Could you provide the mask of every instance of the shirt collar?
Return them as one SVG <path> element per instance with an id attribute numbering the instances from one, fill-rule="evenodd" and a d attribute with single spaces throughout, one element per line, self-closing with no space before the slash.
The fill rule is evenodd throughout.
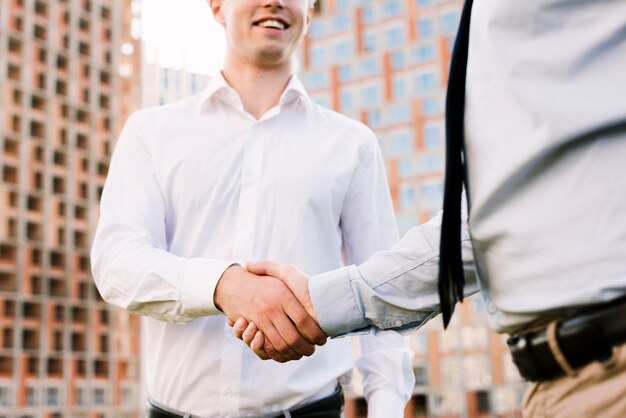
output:
<path id="1" fill-rule="evenodd" d="M 230 104 L 236 107 L 242 107 L 240 99 L 236 91 L 228 84 L 220 70 L 212 74 L 208 84 L 202 92 L 197 105 L 198 111 L 202 112 L 206 109 L 210 100 L 214 97 L 220 97 Z M 303 104 L 307 111 L 311 109 L 312 104 L 311 99 L 297 75 L 293 74 L 281 96 L 278 104 L 281 108 L 292 104 L 299 100 Z"/>

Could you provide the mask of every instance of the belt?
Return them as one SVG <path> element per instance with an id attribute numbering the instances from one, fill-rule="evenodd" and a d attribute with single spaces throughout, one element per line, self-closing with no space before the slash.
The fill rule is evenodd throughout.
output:
<path id="1" fill-rule="evenodd" d="M 340 418 L 344 403 L 344 398 L 342 389 L 339 385 L 337 389 L 331 396 L 320 399 L 277 415 L 276 418 L 292 417 L 293 418 Z M 184 414 L 182 415 L 165 410 L 155 405 L 149 399 L 148 404 L 148 418 L 193 418 L 194 416 L 190 414 Z"/>
<path id="2" fill-rule="evenodd" d="M 577 370 L 594 361 L 607 361 L 612 355 L 614 347 L 626 342 L 626 299 L 621 299 L 608 305 L 582 312 L 572 317 L 559 322 L 555 321 L 544 330 L 513 336 L 507 341 L 513 360 L 522 376 L 526 379 L 532 381 L 542 381 L 554 379 L 567 375 L 575 375 Z"/>

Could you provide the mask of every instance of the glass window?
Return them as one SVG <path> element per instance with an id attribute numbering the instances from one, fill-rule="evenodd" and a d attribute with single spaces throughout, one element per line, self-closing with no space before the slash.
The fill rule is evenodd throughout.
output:
<path id="1" fill-rule="evenodd" d="M 371 110 L 367 112 L 367 118 L 368 124 L 371 128 L 375 128 L 380 127 L 382 123 L 382 119 L 380 110 Z"/>
<path id="2" fill-rule="evenodd" d="M 347 82 L 352 80 L 352 66 L 348 64 L 344 65 L 339 66 L 338 71 L 338 77 L 340 82 Z"/>
<path id="3" fill-rule="evenodd" d="M 56 406 L 60 405 L 60 400 L 59 389 L 55 387 L 48 387 L 47 389 L 46 387 L 45 398 L 45 405 L 50 406 Z"/>
<path id="4" fill-rule="evenodd" d="M 11 388 L 6 386 L 0 386 L 0 407 L 8 407 L 12 406 L 12 397 Z"/>
<path id="5" fill-rule="evenodd" d="M 399 187 L 399 201 L 400 209 L 408 211 L 408 210 L 412 210 L 416 208 L 416 194 L 414 189 L 412 185 L 404 184 Z"/>
<path id="6" fill-rule="evenodd" d="M 443 200 L 443 184 L 440 182 L 433 182 L 422 185 L 421 190 L 420 201 L 423 205 L 431 207 L 434 206 L 440 207 Z M 441 338 L 440 343 L 443 350 L 454 349 L 459 345 L 458 336 L 455 332 L 447 332 L 442 334 L 445 336 Z"/>
<path id="7" fill-rule="evenodd" d="M 419 45 L 413 48 L 412 53 L 412 58 L 417 64 L 434 60 L 435 58 L 435 50 L 432 44 L 425 44 L 423 45 Z"/>
<path id="8" fill-rule="evenodd" d="M 415 387 L 424 387 L 428 386 L 428 369 L 426 363 L 420 363 L 413 366 L 414 373 L 415 379 Z"/>
<path id="9" fill-rule="evenodd" d="M 368 86 L 362 89 L 361 96 L 361 102 L 363 106 L 370 107 L 380 104 L 381 100 L 381 90 L 379 86 Z"/>
<path id="10" fill-rule="evenodd" d="M 308 36 L 312 39 L 317 39 L 323 36 L 324 36 L 325 32 L 324 20 L 320 19 L 313 19 L 311 26 L 309 29 Z"/>
<path id="11" fill-rule="evenodd" d="M 398 177 L 402 179 L 410 178 L 415 176 L 416 172 L 415 165 L 415 159 L 412 157 L 408 158 L 399 159 L 397 169 Z M 417 335 L 417 333 L 411 335 Z"/>
<path id="12" fill-rule="evenodd" d="M 443 139 L 442 130 L 440 125 L 429 124 L 424 127 L 424 144 L 426 149 L 440 149 L 443 145 Z"/>
<path id="13" fill-rule="evenodd" d="M 408 94 L 407 83 L 404 78 L 397 77 L 393 79 L 392 84 L 392 93 L 395 100 L 407 98 Z M 405 107 L 409 107 L 406 104 Z"/>
<path id="14" fill-rule="evenodd" d="M 342 91 L 340 94 L 340 108 L 342 112 L 346 112 L 351 110 L 354 109 L 354 102 L 353 93 L 350 91 Z"/>
<path id="15" fill-rule="evenodd" d="M 416 22 L 417 28 L 417 33 L 419 37 L 424 39 L 432 37 L 434 34 L 434 26 L 432 18 L 421 18 Z"/>
<path id="16" fill-rule="evenodd" d="M 404 67 L 406 66 L 406 61 L 404 51 L 394 51 L 391 55 L 391 65 L 393 70 L 405 68 Z"/>
<path id="17" fill-rule="evenodd" d="M 410 121 L 411 117 L 410 107 L 405 104 L 398 104 L 388 107 L 388 113 L 387 117 L 389 123 L 394 124 L 405 123 Z"/>
<path id="18" fill-rule="evenodd" d="M 335 43 L 334 51 L 334 55 L 335 59 L 340 60 L 350 56 L 353 51 L 352 45 L 352 41 L 342 41 L 336 44 Z"/>
<path id="19" fill-rule="evenodd" d="M 93 396 L 94 402 L 93 400 L 94 405 L 105 405 L 106 401 L 106 393 L 104 388 L 95 388 L 93 391 Z"/>
<path id="20" fill-rule="evenodd" d="M 411 131 L 407 130 L 403 130 L 390 133 L 388 137 L 386 151 L 387 149 L 387 157 L 397 158 L 397 157 L 411 153 L 414 151 L 414 143 Z"/>
<path id="21" fill-rule="evenodd" d="M 399 0 L 389 0 L 383 4 L 383 14 L 385 18 L 393 17 L 398 16 L 402 14 L 403 7 Z"/>
<path id="22" fill-rule="evenodd" d="M 448 388 L 457 387 L 461 386 L 463 382 L 463 375 L 461 372 L 462 363 L 460 358 L 456 357 L 445 357 L 440 360 L 440 366 L 442 383 L 442 387 Z"/>
<path id="23" fill-rule="evenodd" d="M 371 58 L 367 58 L 360 61 L 360 77 L 368 77 L 380 74 L 380 69 L 378 57 L 373 57 Z"/>
<path id="24" fill-rule="evenodd" d="M 364 34 L 364 50 L 367 52 L 371 52 L 376 50 L 377 48 L 377 37 L 376 33 L 370 32 Z"/>
<path id="25" fill-rule="evenodd" d="M 420 95 L 431 92 L 436 91 L 438 86 L 438 79 L 437 74 L 433 71 L 428 71 L 417 75 L 414 79 L 414 92 L 416 95 Z"/>
<path id="26" fill-rule="evenodd" d="M 451 415 L 460 414 L 463 405 L 462 400 L 462 394 L 458 391 L 447 390 L 443 392 L 436 394 L 433 399 L 433 412 L 437 415 Z M 458 369 L 457 372 L 458 375 Z"/>
<path id="27" fill-rule="evenodd" d="M 459 16 L 457 11 L 449 11 L 441 14 L 440 19 L 440 29 L 441 33 L 448 35 L 452 35 L 452 34 L 456 33 L 458 27 L 459 21 Z"/>
<path id="28" fill-rule="evenodd" d="M 422 107 L 422 112 L 425 117 L 437 115 L 443 113 L 442 102 L 437 98 L 430 98 L 423 100 Z"/>
<path id="29" fill-rule="evenodd" d="M 421 165 L 421 173 L 434 173 L 439 172 L 443 170 L 443 159 L 441 155 L 433 154 L 435 155 L 423 155 L 420 157 Z"/>
<path id="30" fill-rule="evenodd" d="M 329 83 L 328 76 L 327 72 L 323 71 L 313 71 L 308 74 L 304 81 L 305 84 L 308 89 L 317 89 L 326 88 Z"/>
<path id="31" fill-rule="evenodd" d="M 342 13 L 338 15 L 336 15 L 333 19 L 332 24 L 332 28 L 334 32 L 340 32 L 349 29 L 350 23 L 349 19 L 347 14 Z"/>
<path id="32" fill-rule="evenodd" d="M 432 4 L 432 0 L 414 0 L 415 5 L 419 7 L 424 7 L 428 6 Z"/>
<path id="33" fill-rule="evenodd" d="M 402 45 L 406 42 L 406 38 L 404 32 L 404 28 L 400 26 L 396 26 L 385 30 L 384 35 L 384 43 L 385 47 L 390 48 L 397 46 Z"/>
<path id="34" fill-rule="evenodd" d="M 311 63 L 312 67 L 316 68 L 320 68 L 325 66 L 326 60 L 326 49 L 321 47 L 313 47 L 311 51 Z"/>
<path id="35" fill-rule="evenodd" d="M 369 6 L 370 7 L 365 7 L 363 10 L 363 16 L 362 14 L 363 23 L 370 24 L 368 23 L 373 23 L 375 20 L 375 13 L 373 7 Z"/>
<path id="36" fill-rule="evenodd" d="M 28 386 L 26 390 L 26 405 L 29 406 L 37 406 L 39 403 L 37 397 L 38 397 L 37 388 L 30 386 Z"/>
<path id="37" fill-rule="evenodd" d="M 415 215 L 400 215 L 396 216 L 398 228 L 400 234 L 403 235 L 408 231 L 414 226 L 418 224 L 418 221 Z"/>

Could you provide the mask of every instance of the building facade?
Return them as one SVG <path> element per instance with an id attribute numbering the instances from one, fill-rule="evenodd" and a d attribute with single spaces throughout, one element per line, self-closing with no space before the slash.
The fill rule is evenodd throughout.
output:
<path id="1" fill-rule="evenodd" d="M 441 209 L 443 194 L 445 130 L 444 125 L 445 94 L 450 56 L 463 2 L 459 0 L 317 0 L 315 17 L 301 53 L 299 74 L 314 100 L 321 104 L 366 123 L 376 132 L 386 161 L 391 190 L 400 230 L 403 234 L 412 226 L 427 220 Z M 490 330 L 480 297 L 475 295 L 459 307 L 448 330 L 444 332 L 439 318 L 411 336 L 411 348 L 415 351 L 414 366 L 417 381 L 413 398 L 406 411 L 406 416 L 429 417 L 490 417 L 521 416 L 521 398 L 525 387 L 511 361 L 504 339 Z M 358 385 L 350 395 L 347 416 L 365 416 L 366 407 Z"/>
<path id="2" fill-rule="evenodd" d="M 98 202 L 108 168 L 109 159 L 120 128 L 139 100 L 139 45 L 136 39 L 137 5 L 130 0 L 1 0 L 0 5 L 0 391 L 0 417 L 138 417 L 139 343 L 138 319 L 105 304 L 99 296 L 90 273 L 89 248 L 98 216 Z"/>

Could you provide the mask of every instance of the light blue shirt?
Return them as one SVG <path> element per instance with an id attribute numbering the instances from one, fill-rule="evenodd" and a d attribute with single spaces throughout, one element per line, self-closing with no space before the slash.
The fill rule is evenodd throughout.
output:
<path id="1" fill-rule="evenodd" d="M 469 293 L 481 289 L 493 329 L 502 332 L 514 332 L 535 323 L 571 314 L 584 306 L 601 303 L 626 295 L 626 66 L 626 1 L 576 1 L 536 0 L 526 2 L 482 0 L 473 5 L 467 80 L 466 143 L 472 204 L 468 228 L 464 226 L 464 257 Z M 355 329 L 371 327 L 414 330 L 439 312 L 437 284 L 440 217 L 412 229 L 392 250 L 377 254 L 364 263 L 312 277 L 308 288 L 323 329 L 330 335 L 338 335 Z"/>

